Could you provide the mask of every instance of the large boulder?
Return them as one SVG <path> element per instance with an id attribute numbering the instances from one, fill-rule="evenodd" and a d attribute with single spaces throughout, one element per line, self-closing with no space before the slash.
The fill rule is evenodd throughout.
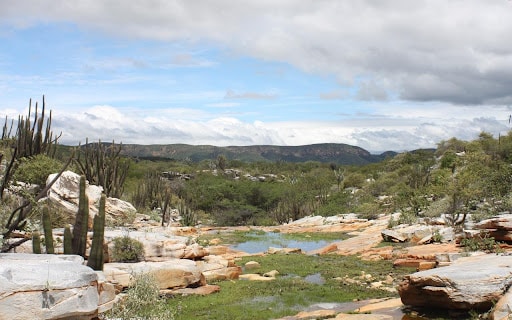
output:
<path id="1" fill-rule="evenodd" d="M 194 261 L 185 259 L 168 259 L 170 260 L 159 262 L 118 263 L 105 263 L 103 271 L 107 280 L 112 283 L 115 283 L 123 287 L 129 287 L 137 274 L 149 274 L 155 277 L 160 289 L 179 288 L 194 287 L 206 285 L 206 280 L 200 269 Z"/>
<path id="2" fill-rule="evenodd" d="M 65 213 L 68 214 L 70 222 L 74 221 L 74 218 L 78 210 L 79 196 L 79 187 L 80 175 L 70 171 L 65 171 L 53 185 L 48 192 L 47 197 L 51 204 Z M 106 199 L 106 211 L 107 219 L 115 221 L 127 221 L 131 215 L 135 214 L 136 210 L 134 206 L 125 201 L 110 197 Z M 92 226 L 92 219 L 98 212 L 99 200 L 104 189 L 100 186 L 91 185 L 86 181 L 86 193 L 89 199 L 90 216 L 89 221 L 90 226 Z M 50 174 L 47 180 L 47 183 L 53 180 L 56 174 Z"/>
<path id="3" fill-rule="evenodd" d="M 103 295 L 101 303 L 97 273 L 83 264 L 83 260 L 80 256 L 17 254 L 0 254 L 0 319 L 91 319 L 97 317 L 99 304 L 109 304 L 109 295 Z M 109 308 L 102 308 L 103 312 Z"/>
<path id="4" fill-rule="evenodd" d="M 483 220 L 475 224 L 475 228 L 478 229 L 487 231 L 490 237 L 494 237 L 495 241 L 503 241 L 512 242 L 512 214 L 504 214 L 489 219 Z"/>
<path id="5" fill-rule="evenodd" d="M 512 284 L 512 256 L 507 256 L 492 254 L 485 254 L 458 259 L 449 266 L 419 272 L 406 276 L 404 280 L 399 286 L 398 290 L 403 303 L 410 306 L 434 308 L 465 310 L 488 310 L 498 301 Z"/>

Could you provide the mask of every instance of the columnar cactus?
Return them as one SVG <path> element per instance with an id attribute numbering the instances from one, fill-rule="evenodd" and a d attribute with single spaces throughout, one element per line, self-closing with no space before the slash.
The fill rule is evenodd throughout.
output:
<path id="1" fill-rule="evenodd" d="M 44 207 L 43 210 L 42 217 L 42 221 L 44 232 L 44 236 L 46 249 L 46 253 L 49 254 L 53 254 L 54 252 L 54 246 L 52 228 L 50 216 L 48 207 Z"/>
<path id="2" fill-rule="evenodd" d="M 102 193 L 100 200 L 99 206 L 99 210 L 98 214 L 94 217 L 93 226 L 93 236 L 91 248 L 87 264 L 90 267 L 94 270 L 102 270 L 104 261 L 104 238 L 105 216 L 105 211 L 106 195 Z"/>
<path id="3" fill-rule="evenodd" d="M 63 242 L 64 250 L 64 254 L 73 254 L 72 239 L 73 237 L 71 232 L 70 225 L 66 225 L 64 229 L 64 237 Z"/>
<path id="4" fill-rule="evenodd" d="M 88 227 L 89 211 L 89 200 L 86 194 L 86 179 L 83 174 L 80 178 L 79 193 L 79 204 L 75 222 L 73 229 L 72 249 L 73 253 L 80 256 L 85 257 L 86 249 Z"/>
<path id="5" fill-rule="evenodd" d="M 33 253 L 36 254 L 41 254 L 41 248 L 40 235 L 39 231 L 34 231 L 32 234 L 32 241 Z"/>

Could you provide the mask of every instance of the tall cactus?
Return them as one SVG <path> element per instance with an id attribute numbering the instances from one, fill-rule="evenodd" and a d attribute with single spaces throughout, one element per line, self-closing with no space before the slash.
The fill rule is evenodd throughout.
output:
<path id="1" fill-rule="evenodd" d="M 41 247 L 40 236 L 40 232 L 38 231 L 34 231 L 32 234 L 32 241 L 33 253 L 36 254 L 41 254 Z"/>
<path id="2" fill-rule="evenodd" d="M 43 226 L 46 251 L 47 254 L 54 254 L 54 245 L 53 238 L 52 227 L 49 210 L 46 206 L 43 209 L 42 218 L 42 222 Z"/>
<path id="3" fill-rule="evenodd" d="M 103 270 L 104 256 L 104 239 L 105 217 L 105 211 L 106 195 L 102 193 L 100 200 L 99 206 L 99 210 L 98 214 L 94 217 L 93 228 L 93 236 L 92 243 L 88 260 L 87 265 L 94 270 Z"/>
<path id="4" fill-rule="evenodd" d="M 88 227 L 89 211 L 89 200 L 86 194 L 86 179 L 84 175 L 80 176 L 79 193 L 79 200 L 78 211 L 76 217 L 75 223 L 73 228 L 72 247 L 73 254 L 79 255 L 85 258 L 86 248 Z"/>
<path id="5" fill-rule="evenodd" d="M 72 235 L 70 227 L 70 225 L 66 225 L 64 229 L 63 245 L 64 249 L 64 254 L 73 254 L 72 243 Z"/>

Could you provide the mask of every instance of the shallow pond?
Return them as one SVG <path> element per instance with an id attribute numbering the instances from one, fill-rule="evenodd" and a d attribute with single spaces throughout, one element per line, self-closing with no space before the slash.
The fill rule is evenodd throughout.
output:
<path id="1" fill-rule="evenodd" d="M 240 243 L 230 246 L 230 248 L 253 254 L 267 251 L 269 247 L 280 248 L 298 248 L 305 252 L 319 249 L 324 247 L 331 243 L 343 240 L 340 235 L 340 239 L 326 240 L 308 240 L 307 236 L 302 239 L 297 239 L 297 235 L 293 235 L 276 232 L 260 232 L 251 234 L 251 240 Z"/>

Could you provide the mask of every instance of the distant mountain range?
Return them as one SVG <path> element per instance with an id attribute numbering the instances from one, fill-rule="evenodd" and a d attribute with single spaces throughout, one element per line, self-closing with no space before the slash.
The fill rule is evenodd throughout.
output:
<path id="1" fill-rule="evenodd" d="M 239 160 L 247 162 L 268 161 L 277 162 L 275 161 L 298 162 L 315 161 L 348 165 L 361 165 L 378 162 L 388 157 L 393 157 L 397 153 L 389 151 L 378 155 L 374 155 L 362 148 L 345 144 L 327 143 L 322 144 L 317 144 L 298 146 L 280 146 L 266 145 L 244 146 L 233 146 L 221 147 L 206 145 L 171 144 L 165 145 L 151 145 L 123 144 L 122 150 L 122 154 L 135 158 L 141 159 L 158 160 L 189 160 L 194 162 L 198 162 L 204 160 L 215 159 L 222 154 L 227 160 Z"/>

